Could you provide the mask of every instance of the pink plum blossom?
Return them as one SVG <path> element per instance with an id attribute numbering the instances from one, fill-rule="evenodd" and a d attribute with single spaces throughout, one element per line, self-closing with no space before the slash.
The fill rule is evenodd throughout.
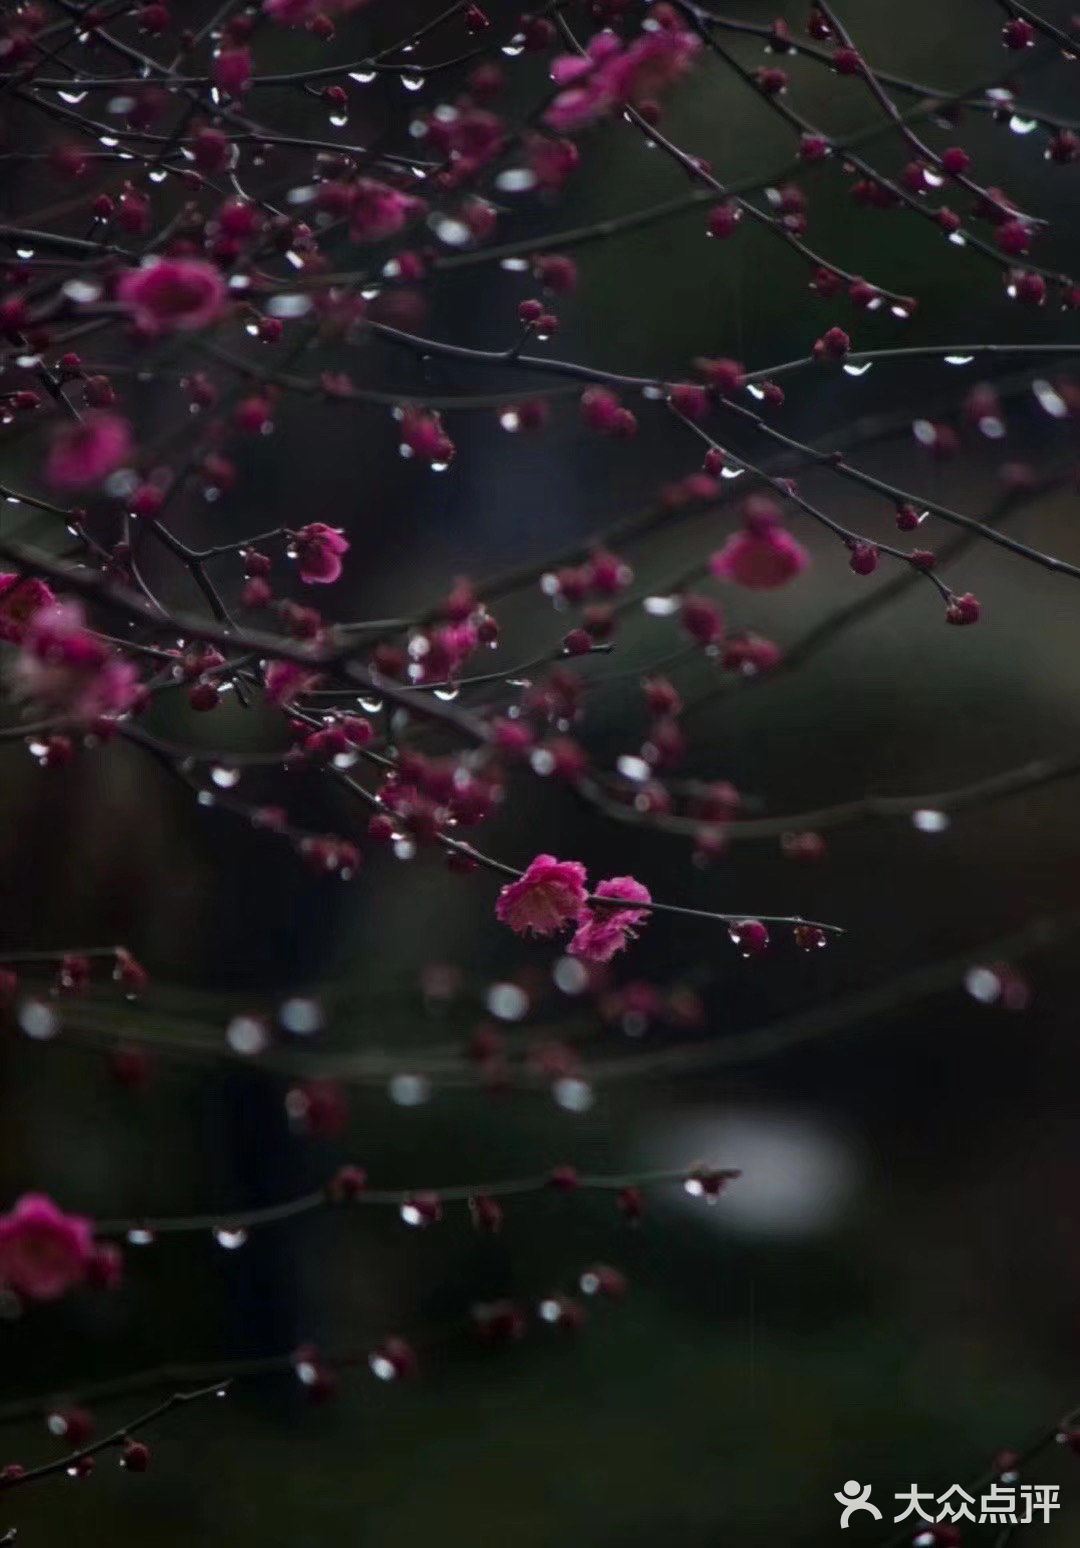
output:
<path id="1" fill-rule="evenodd" d="M 423 201 L 414 196 L 399 191 L 374 179 L 362 178 L 357 181 L 352 190 L 350 218 L 350 231 L 354 240 L 379 241 L 398 235 L 413 218 L 424 209 Z"/>
<path id="2" fill-rule="evenodd" d="M 496 904 L 496 917 L 517 933 L 548 936 L 577 921 L 586 907 L 586 869 L 579 861 L 559 861 L 548 853 L 536 856 L 521 877 L 503 887 Z"/>
<path id="3" fill-rule="evenodd" d="M 611 32 L 598 33 L 587 46 L 587 56 L 561 56 L 554 61 L 551 74 L 560 90 L 544 116 L 545 125 L 560 134 L 583 128 L 624 104 L 637 105 L 658 96 L 685 73 L 701 44 L 693 34 L 673 28 L 641 35 L 626 46 Z"/>
<path id="4" fill-rule="evenodd" d="M 136 704 L 142 691 L 136 666 L 116 653 L 85 626 L 82 608 L 77 602 L 65 601 L 38 609 L 29 620 L 20 643 L 21 647 L 12 671 L 17 691 L 40 707 L 59 715 L 87 723 L 101 718 L 125 713 Z"/>
<path id="5" fill-rule="evenodd" d="M 316 673 L 298 664 L 286 661 L 272 661 L 267 667 L 265 673 L 265 688 L 267 701 L 276 706 L 288 705 L 304 694 L 311 691 L 319 680 Z"/>
<path id="6" fill-rule="evenodd" d="M 298 530 L 295 536 L 294 545 L 302 579 L 309 584 L 331 584 L 339 579 L 343 570 L 342 559 L 351 546 L 342 529 L 334 528 L 322 522 L 314 522 Z"/>
<path id="7" fill-rule="evenodd" d="M 262 12 L 279 24 L 287 26 L 300 26 L 307 22 L 321 8 L 316 0 L 263 0 Z"/>
<path id="8" fill-rule="evenodd" d="M 648 906 L 623 908 L 586 908 L 569 948 L 571 954 L 599 963 L 607 962 L 626 946 L 648 914 Z M 649 905 L 652 898 L 647 888 L 631 876 L 609 878 L 596 887 L 595 897 L 619 900 L 630 904 Z"/>
<path id="9" fill-rule="evenodd" d="M 0 1280 L 22 1297 L 37 1300 L 55 1300 L 84 1278 L 94 1253 L 93 1224 L 87 1218 L 65 1215 L 46 1194 L 25 1194 L 9 1213 L 0 1217 Z"/>
<path id="10" fill-rule="evenodd" d="M 435 411 L 430 411 L 414 406 L 407 406 L 401 412 L 401 442 L 404 453 L 432 464 L 445 464 L 451 461 L 455 452 L 454 444 L 445 430 L 440 415 Z"/>
<path id="11" fill-rule="evenodd" d="M 79 421 L 63 425 L 54 438 L 45 463 L 45 478 L 52 486 L 64 490 L 75 490 L 93 486 L 127 461 L 131 452 L 131 433 L 129 423 L 120 416 L 106 412 L 92 412 Z"/>
<path id="12" fill-rule="evenodd" d="M 805 570 L 811 562 L 808 553 L 780 523 L 778 510 L 770 501 L 755 497 L 747 502 L 743 529 L 729 537 L 723 547 L 709 557 L 710 572 L 719 579 L 730 581 L 750 589 L 772 589 L 782 586 Z"/>
<path id="13" fill-rule="evenodd" d="M 39 609 L 55 604 L 56 598 L 50 587 L 37 577 L 25 576 L 12 573 L 0 573 L 0 640 L 17 644 L 22 638 L 30 619 Z"/>
<path id="14" fill-rule="evenodd" d="M 155 334 L 173 331 L 195 331 L 215 321 L 223 314 L 227 298 L 227 284 L 224 276 L 215 264 L 196 258 L 159 259 L 123 274 L 117 286 L 117 296 L 120 302 L 131 309 L 138 324 L 146 333 Z"/>

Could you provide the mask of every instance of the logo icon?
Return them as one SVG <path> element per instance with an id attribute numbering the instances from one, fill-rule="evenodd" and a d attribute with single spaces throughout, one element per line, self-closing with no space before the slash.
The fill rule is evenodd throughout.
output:
<path id="1" fill-rule="evenodd" d="M 850 1518 L 856 1511 L 868 1511 L 876 1521 L 882 1521 L 882 1512 L 870 1502 L 871 1484 L 863 1485 L 854 1480 L 849 1480 L 842 1486 L 842 1490 L 834 1494 L 834 1498 L 843 1506 L 840 1524 L 841 1529 L 846 1529 L 849 1525 Z"/>

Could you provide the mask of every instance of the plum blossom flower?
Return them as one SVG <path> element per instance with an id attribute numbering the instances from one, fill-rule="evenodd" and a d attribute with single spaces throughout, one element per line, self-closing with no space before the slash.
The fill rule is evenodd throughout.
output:
<path id="1" fill-rule="evenodd" d="M 380 241 L 398 235 L 413 218 L 424 209 L 423 201 L 414 196 L 399 191 L 374 179 L 362 178 L 353 186 L 351 199 L 350 230 L 353 240 Z"/>
<path id="2" fill-rule="evenodd" d="M 46 1194 L 26 1194 L 19 1199 L 12 1211 L 0 1217 L 0 1280 L 18 1294 L 34 1300 L 55 1300 L 84 1278 L 94 1253 L 93 1224 L 87 1218 L 65 1215 Z"/>
<path id="3" fill-rule="evenodd" d="M 547 853 L 535 857 L 521 877 L 503 887 L 496 904 L 496 918 L 519 934 L 551 935 L 580 918 L 586 906 L 586 869 L 578 861 L 560 861 Z"/>
<path id="4" fill-rule="evenodd" d="M 262 12 L 279 24 L 287 26 L 300 26 L 306 23 L 320 8 L 316 0 L 263 0 Z"/>
<path id="5" fill-rule="evenodd" d="M 571 954 L 594 962 L 605 963 L 626 947 L 639 925 L 647 918 L 651 896 L 647 888 L 631 876 L 612 877 L 596 886 L 595 897 L 613 899 L 646 907 L 608 908 L 586 908 L 568 949 Z"/>
<path id="6" fill-rule="evenodd" d="M 403 454 L 433 464 L 445 465 L 451 461 L 455 453 L 454 444 L 445 430 L 438 412 L 408 405 L 401 412 L 401 445 Z"/>
<path id="7" fill-rule="evenodd" d="M 55 436 L 45 464 L 45 477 L 50 484 L 59 489 L 75 490 L 94 485 L 125 462 L 131 453 L 131 433 L 129 423 L 120 416 L 105 412 L 94 412 L 86 415 L 82 420 L 63 425 Z"/>
<path id="8" fill-rule="evenodd" d="M 299 697 L 313 689 L 319 679 L 317 674 L 296 663 L 285 661 L 272 661 L 267 667 L 265 673 L 266 700 L 272 705 L 281 706 L 292 704 Z"/>
<path id="9" fill-rule="evenodd" d="M 780 523 L 778 510 L 770 501 L 755 497 L 746 502 L 743 531 L 732 534 L 722 548 L 710 556 L 708 563 L 711 573 L 719 579 L 730 581 L 750 589 L 773 589 L 783 585 L 804 571 L 811 562 L 808 553 Z"/>
<path id="10" fill-rule="evenodd" d="M 56 598 L 50 587 L 43 581 L 37 578 L 10 573 L 0 573 L 0 640 L 12 643 L 19 643 L 33 614 L 40 609 L 55 604 Z"/>
<path id="11" fill-rule="evenodd" d="M 293 545 L 299 564 L 301 577 L 307 584 L 331 584 L 339 579 L 343 570 L 342 559 L 351 546 L 343 531 L 321 522 L 307 524 L 296 532 Z"/>
<path id="12" fill-rule="evenodd" d="M 120 302 L 131 309 L 138 324 L 147 334 L 157 334 L 173 331 L 195 331 L 215 321 L 223 314 L 227 297 L 227 284 L 224 276 L 215 264 L 197 258 L 158 259 L 124 274 L 117 285 L 117 296 Z"/>
<path id="13" fill-rule="evenodd" d="M 38 609 L 31 617 L 20 641 L 20 651 L 12 669 L 17 692 L 49 711 L 82 722 L 125 713 L 137 703 L 142 691 L 136 666 L 111 650 L 85 626 L 82 608 L 77 602 L 65 601 Z"/>
<path id="14" fill-rule="evenodd" d="M 248 90 L 254 76 L 254 60 L 250 49 L 243 47 L 226 47 L 214 56 L 211 67 L 212 78 L 216 86 L 228 96 L 238 97 Z"/>
<path id="15" fill-rule="evenodd" d="M 686 72 L 701 43 L 692 33 L 676 29 L 666 29 L 641 35 L 626 46 L 611 32 L 597 33 L 587 46 L 586 56 L 561 56 L 553 62 L 552 78 L 561 89 L 543 117 L 546 125 L 558 133 L 571 132 L 584 127 L 626 103 L 636 105 L 660 95 Z"/>

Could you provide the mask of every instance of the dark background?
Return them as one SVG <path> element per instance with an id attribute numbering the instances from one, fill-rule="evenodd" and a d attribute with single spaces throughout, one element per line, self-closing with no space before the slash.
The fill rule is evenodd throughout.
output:
<path id="1" fill-rule="evenodd" d="M 166 1360 L 227 1361 L 294 1348 L 361 1349 L 398 1330 L 423 1346 L 423 1380 L 392 1387 L 346 1372 L 336 1402 L 314 1409 L 287 1373 L 164 1421 L 145 1478 L 124 1477 L 107 1456 L 88 1483 L 60 1479 L 10 1498 L 0 1517 L 28 1543 L 364 1543 L 511 1541 L 519 1548 L 765 1543 L 810 1548 L 838 1541 L 834 1492 L 848 1477 L 873 1482 L 879 1505 L 913 1481 L 940 1493 L 1080 1398 L 1075 937 L 1026 962 L 1035 997 L 1024 1015 L 976 1005 L 958 986 L 856 1021 L 776 1057 L 605 1083 L 587 1114 L 565 1113 L 546 1094 L 437 1089 L 416 1109 L 389 1102 L 384 1077 L 468 1036 L 487 984 L 530 963 L 544 984 L 553 953 L 521 946 L 493 923 L 494 884 L 374 853 L 356 882 L 314 881 L 284 845 L 194 801 L 131 748 L 83 752 L 69 770 L 43 772 L 20 746 L 3 751 L 0 867 L 5 949 L 127 942 L 155 979 L 137 1008 L 97 995 L 46 1045 L 7 1030 L 0 1046 L 0 1161 L 5 1199 L 33 1186 L 96 1216 L 249 1207 L 304 1191 L 351 1158 L 387 1187 L 527 1174 L 560 1159 L 609 1172 L 711 1159 L 747 1173 L 714 1210 L 661 1190 L 636 1231 L 601 1197 L 521 1200 L 496 1239 L 477 1238 L 460 1208 L 422 1234 L 375 1210 L 262 1230 L 233 1254 L 198 1236 L 129 1249 L 123 1290 L 35 1308 L 0 1328 L 6 1397 L 70 1390 Z M 806 913 L 849 926 L 844 942 L 808 958 L 780 940 L 766 959 L 743 963 L 716 927 L 655 919 L 614 976 L 701 989 L 709 1045 L 796 1007 L 829 1002 L 1075 908 L 1079 834 L 1070 782 L 960 813 L 943 835 L 918 834 L 905 819 L 837 830 L 821 867 L 793 867 L 770 842 L 742 845 L 704 872 L 687 846 L 584 813 L 568 794 L 520 777 L 483 847 L 515 865 L 544 848 L 585 859 L 594 875 L 633 870 L 658 897 L 704 908 Z M 948 630 L 929 586 L 916 586 L 788 677 L 711 697 L 694 715 L 686 774 L 729 779 L 774 813 L 875 792 L 937 790 L 1078 746 L 1076 583 L 979 546 L 946 573 L 985 605 L 978 629 Z M 481 577 L 600 531 L 697 463 L 698 449 L 646 404 L 630 447 L 585 436 L 572 399 L 556 399 L 542 436 L 508 437 L 489 414 L 447 416 L 459 455 L 443 476 L 400 461 L 386 410 L 294 405 L 265 444 L 242 446 L 242 479 L 225 501 L 183 513 L 192 540 L 318 518 L 348 527 L 354 547 L 328 608 L 347 619 L 422 608 L 459 572 Z M 799 261 L 751 228 L 724 246 L 704 239 L 701 210 L 578 252 L 582 284 L 561 306 L 557 353 L 633 372 L 681 374 L 695 353 L 734 355 L 756 368 L 801 354 L 833 321 L 850 322 L 857 346 L 1068 337 L 1069 314 L 1021 311 L 1004 297 L 999 272 L 911 217 L 857 213 L 829 165 L 807 175 L 812 239 L 840 262 L 921 298 L 907 325 L 811 297 Z M 1067 470 L 1071 434 L 1010 388 L 1007 442 L 989 445 L 965 428 L 962 456 L 938 466 L 916 454 L 904 416 L 938 415 L 987 373 L 930 363 L 791 378 L 784 428 L 823 444 L 865 414 L 898 414 L 897 435 L 866 448 L 864 465 L 973 513 L 988 508 L 1002 461 Z M 859 0 L 845 14 L 869 59 L 952 89 L 1004 69 L 997 7 L 958 0 L 893 8 Z M 684 187 L 677 169 L 617 121 L 584 137 L 582 166 L 558 204 L 506 199 L 505 240 L 649 205 Z M 739 84 L 708 59 L 672 99 L 664 130 L 733 181 L 785 165 L 790 136 Z M 1039 258 L 1075 268 L 1080 169 L 1047 165 L 1041 128 L 1026 136 L 973 114 L 956 130 L 928 129 L 937 147 L 962 139 L 981 174 L 1054 221 Z M 631 1282 L 625 1304 L 597 1309 L 576 1339 L 547 1329 L 495 1356 L 457 1332 L 473 1302 L 507 1294 L 531 1304 L 597 1260 L 618 1264 Z M 787 642 L 892 574 L 856 579 L 840 546 L 792 518 L 816 564 L 790 591 L 729 598 L 731 619 Z M 502 348 L 528 277 L 482 267 L 443 280 L 424 323 L 434 336 Z M 358 1055 L 347 1138 L 327 1145 L 289 1133 L 282 1105 L 290 1068 Z M 263 1069 L 216 1057 L 234 1010 L 269 1011 L 293 993 L 321 995 L 328 1026 L 315 1050 L 281 1037 Z M 674 523 L 627 551 L 641 588 L 662 587 L 731 530 L 727 507 Z M 645 725 L 634 673 L 596 693 L 581 738 L 600 761 L 637 748 Z M 365 345 L 340 358 L 364 382 L 410 392 L 503 385 Z M 867 94 L 808 63 L 792 64 L 793 101 L 836 133 L 874 121 Z M 626 1051 L 627 1037 L 546 988 L 520 1036 L 575 1035 L 600 1058 Z M 534 588 L 499 607 L 508 666 L 555 642 L 565 625 Z M 1080 562 L 1072 485 L 1013 517 L 1010 531 Z M 177 701 L 153 722 L 162 734 L 270 746 L 270 722 L 230 707 L 209 727 Z M 674 624 L 631 613 L 612 658 L 585 663 L 589 678 L 646 665 L 679 645 Z M 117 1032 L 167 1042 L 145 1094 L 116 1089 L 101 1048 Z M 890 509 L 820 474 L 801 484 L 841 520 L 888 541 Z M 1017 95 L 1065 114 L 1076 101 L 1076 70 L 1045 45 Z M 341 57 L 402 34 L 422 8 L 381 4 L 341 28 Z M 1075 1461 L 1051 1453 L 1031 1478 L 1062 1482 L 1065 1511 L 1038 1539 L 1050 1548 L 1075 1541 Z M 360 92 L 348 135 L 405 115 L 392 79 Z M 425 1006 L 418 975 L 432 961 L 458 964 L 465 986 L 450 1008 Z M 40 1420 L 10 1429 L 0 1450 L 29 1464 L 57 1454 Z M 358 811 L 303 785 L 309 826 L 356 831 Z M 512 106 L 543 90 L 539 65 L 507 63 Z M 176 394 L 140 388 L 140 425 L 165 424 Z M 677 673 L 687 698 L 707 693 L 716 674 L 697 661 Z M 314 45 L 288 34 L 259 57 L 316 60 Z M 98 1414 L 117 1425 L 152 1401 L 131 1395 Z M 48 530 L 4 508 L 5 529 L 45 542 Z M 33 208 L 30 174 L 12 179 L 8 208 Z M 895 171 L 904 149 L 883 135 L 871 159 Z M 13 482 L 31 454 L 12 440 L 2 453 Z M 282 96 L 279 122 L 306 122 L 304 105 Z M 181 580 L 162 570 L 161 589 L 184 600 Z M 12 111 L 7 136 L 37 132 Z M 654 1027 L 637 1052 L 672 1041 Z"/>

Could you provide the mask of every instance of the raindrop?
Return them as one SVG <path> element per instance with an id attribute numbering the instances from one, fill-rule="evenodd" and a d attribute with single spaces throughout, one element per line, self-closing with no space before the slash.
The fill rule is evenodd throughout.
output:
<path id="1" fill-rule="evenodd" d="M 56 93 L 60 100 L 70 105 L 76 105 L 83 101 L 89 93 L 85 90 L 79 91 L 70 91 L 60 90 Z"/>
<path id="2" fill-rule="evenodd" d="M 537 186 L 537 175 L 531 168 L 507 168 L 495 178 L 495 187 L 504 193 L 521 193 L 530 191 Z"/>
<path id="3" fill-rule="evenodd" d="M 510 257 L 503 259 L 500 263 L 500 267 L 504 270 L 510 272 L 526 272 L 529 268 L 529 264 L 526 259 L 519 257 Z"/>
<path id="4" fill-rule="evenodd" d="M 430 1099 L 431 1091 L 430 1081 L 425 1077 L 413 1074 L 401 1073 L 392 1077 L 387 1088 L 389 1098 L 396 1105 L 411 1107 L 421 1105 Z"/>
<path id="5" fill-rule="evenodd" d="M 939 810 L 931 809 L 920 809 L 913 812 L 911 819 L 913 825 L 919 832 L 934 834 L 943 832 L 950 826 L 950 820 L 947 814 Z"/>
<path id="6" fill-rule="evenodd" d="M 234 1053 L 244 1056 L 252 1056 L 263 1052 L 269 1043 L 268 1029 L 262 1018 L 250 1015 L 240 1015 L 233 1018 L 228 1025 L 225 1036 L 227 1045 Z"/>
<path id="7" fill-rule="evenodd" d="M 595 1099 L 593 1088 L 588 1082 L 572 1077 L 565 1077 L 556 1081 L 552 1088 L 552 1094 L 557 1105 L 567 1111 L 574 1112 L 584 1112 L 591 1108 Z"/>
<path id="8" fill-rule="evenodd" d="M 448 687 L 434 689 L 434 697 L 443 702 L 452 703 L 459 697 L 460 689 L 457 685 Z"/>
<path id="9" fill-rule="evenodd" d="M 960 367 L 970 364 L 976 358 L 972 355 L 952 354 L 944 357 L 945 363 L 951 366 Z"/>
<path id="10" fill-rule="evenodd" d="M 489 986 L 485 994 L 485 1004 L 489 1012 L 501 1020 L 510 1021 L 520 1021 L 527 1014 L 529 1007 L 529 995 L 518 985 L 506 982 L 499 982 Z"/>
<path id="11" fill-rule="evenodd" d="M 348 113 L 334 113 L 329 116 L 329 123 L 334 127 L 345 127 L 348 123 Z"/>
<path id="12" fill-rule="evenodd" d="M 462 221 L 445 216 L 435 215 L 428 224 L 440 241 L 449 246 L 460 247 L 465 246 L 469 243 L 472 234 L 469 227 Z"/>
<path id="13" fill-rule="evenodd" d="M 93 280 L 69 280 L 63 287 L 63 294 L 81 305 L 85 305 L 92 300 L 97 300 L 101 294 L 101 285 L 94 285 Z"/>
<path id="14" fill-rule="evenodd" d="M 729 464 L 722 467 L 720 475 L 722 479 L 733 480 L 742 476 L 745 471 L 744 467 L 734 467 Z"/>
<path id="15" fill-rule="evenodd" d="M 1009 119 L 1008 128 L 1015 134 L 1022 136 L 1028 135 L 1038 127 L 1037 120 L 1023 118 L 1015 114 Z"/>
<path id="16" fill-rule="evenodd" d="M 322 1029 L 324 1022 L 321 1004 L 315 999 L 304 997 L 292 997 L 283 1003 L 279 1012 L 279 1018 L 284 1029 L 294 1035 L 307 1036 L 318 1032 Z"/>
<path id="17" fill-rule="evenodd" d="M 247 1231 L 241 1227 L 220 1227 L 214 1230 L 214 1239 L 224 1250 L 236 1250 L 247 1242 Z"/>
<path id="18" fill-rule="evenodd" d="M 653 595 L 645 598 L 642 603 L 643 611 L 651 616 L 664 617 L 673 616 L 678 612 L 680 604 L 678 598 L 674 596 Z"/>
<path id="19" fill-rule="evenodd" d="M 152 1244 L 154 1240 L 154 1233 L 145 1226 L 136 1226 L 129 1229 L 126 1234 L 126 1242 L 132 1246 L 147 1246 Z"/>
<path id="20" fill-rule="evenodd" d="M 215 766 L 211 772 L 211 781 L 220 788 L 227 789 L 233 788 L 239 783 L 241 776 L 239 769 L 222 766 Z"/>
<path id="21" fill-rule="evenodd" d="M 1000 977 L 990 968 L 983 966 L 975 966 L 968 970 L 964 978 L 964 987 L 971 996 L 978 1001 L 985 1004 L 993 1003 L 1000 995 L 1002 987 Z"/>
<path id="22" fill-rule="evenodd" d="M 637 782 L 648 780 L 651 776 L 652 770 L 649 764 L 642 758 L 630 755 L 622 755 L 617 759 L 616 766 L 617 772 L 625 778 Z"/>
<path id="23" fill-rule="evenodd" d="M 1048 382 L 1044 380 L 1038 380 L 1032 383 L 1032 390 L 1040 407 L 1051 417 L 1059 419 L 1067 417 L 1069 412 L 1067 403 L 1054 387 Z"/>
<path id="24" fill-rule="evenodd" d="M 368 695 L 359 695 L 357 704 L 369 714 L 378 714 L 383 708 L 383 700 L 379 697 Z"/>
<path id="25" fill-rule="evenodd" d="M 498 417 L 500 426 L 509 433 L 514 433 L 519 430 L 521 422 L 520 415 L 516 409 L 509 408 L 500 412 Z M 543 588 L 543 580 L 554 579 L 554 577 L 544 577 L 541 584 Z"/>
<path id="26" fill-rule="evenodd" d="M 378 72 L 373 69 L 362 69 L 353 72 L 349 72 L 349 79 L 361 85 L 368 85 L 374 82 L 377 78 Z"/>
<path id="27" fill-rule="evenodd" d="M 873 362 L 868 361 L 861 364 L 857 364 L 849 362 L 844 364 L 842 368 L 844 373 L 854 377 L 860 377 L 866 374 L 871 369 Z"/>
<path id="28" fill-rule="evenodd" d="M 765 399 L 765 394 L 763 390 L 754 384 L 747 383 L 747 390 L 756 400 L 761 401 Z"/>
<path id="29" fill-rule="evenodd" d="M 401 86 L 408 92 L 416 92 L 422 89 L 424 85 L 424 78 L 422 75 L 408 74 L 404 73 L 399 77 Z"/>
<path id="30" fill-rule="evenodd" d="M 45 1041 L 55 1036 L 59 1030 L 59 1020 L 53 1009 L 42 1001 L 33 998 L 22 1002 L 17 1011 L 17 1021 L 24 1034 L 34 1040 Z"/>
<path id="31" fill-rule="evenodd" d="M 580 959 L 565 955 L 556 962 L 552 971 L 552 978 L 555 985 L 562 993 L 569 995 L 578 995 L 588 988 L 590 976 L 588 970 Z"/>

